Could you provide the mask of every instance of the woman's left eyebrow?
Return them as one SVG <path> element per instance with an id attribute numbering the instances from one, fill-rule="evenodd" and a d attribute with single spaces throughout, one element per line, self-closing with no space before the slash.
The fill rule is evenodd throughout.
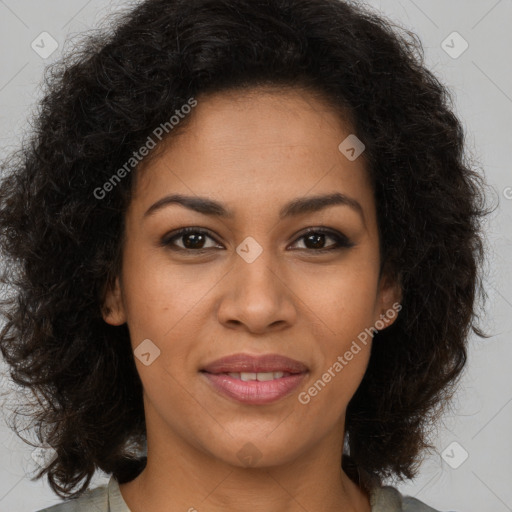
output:
<path id="1" fill-rule="evenodd" d="M 282 207 L 278 216 L 282 220 L 286 218 L 319 211 L 331 206 L 342 205 L 349 207 L 358 213 L 366 226 L 364 212 L 360 203 L 355 199 L 339 192 L 336 193 L 297 198 L 292 200 Z M 188 196 L 180 194 L 174 194 L 165 196 L 150 206 L 143 216 L 148 217 L 163 208 L 172 204 L 177 204 L 202 214 L 207 215 L 231 219 L 235 216 L 234 212 L 230 210 L 220 203 L 205 197 L 193 196 Z"/>

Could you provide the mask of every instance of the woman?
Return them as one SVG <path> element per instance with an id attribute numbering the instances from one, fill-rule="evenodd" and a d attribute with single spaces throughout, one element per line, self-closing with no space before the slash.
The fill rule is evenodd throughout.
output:
<path id="1" fill-rule="evenodd" d="M 31 143 L 8 161 L 0 198 L 0 224 L 4 257 L 11 263 L 3 278 L 14 290 L 2 303 L 6 322 L 0 338 L 1 349 L 16 382 L 31 389 L 40 400 L 32 412 L 39 440 L 56 454 L 41 470 L 58 496 L 75 499 L 45 510 L 130 512 L 179 510 L 352 511 L 362 512 L 433 511 L 430 506 L 382 484 L 386 477 L 412 478 L 428 445 L 425 434 L 449 401 L 465 362 L 469 331 L 486 336 L 474 323 L 484 250 L 480 228 L 485 211 L 482 178 L 465 162 L 462 126 L 449 107 L 447 89 L 422 65 L 420 44 L 409 34 L 400 35 L 388 22 L 353 5 L 335 0 L 147 0 L 125 15 L 109 34 L 95 37 L 53 69 Z M 108 485 L 85 491 L 97 468 L 112 476 Z"/>

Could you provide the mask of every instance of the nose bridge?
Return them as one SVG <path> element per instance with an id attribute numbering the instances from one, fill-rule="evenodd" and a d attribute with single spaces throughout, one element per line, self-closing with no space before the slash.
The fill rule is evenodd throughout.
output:
<path id="1" fill-rule="evenodd" d="M 236 249 L 237 257 L 235 258 L 233 272 L 237 295 L 240 298 L 258 295 L 258 301 L 276 300 L 279 293 L 279 283 L 274 282 L 279 280 L 276 276 L 276 270 L 277 264 L 274 251 L 270 247 L 265 247 L 251 237 L 247 237 Z"/>
<path id="2" fill-rule="evenodd" d="M 244 323 L 248 329 L 256 331 L 264 329 L 272 325 L 293 322 L 295 315 L 295 309 L 288 289 L 279 273 L 280 265 L 275 251 L 261 244 L 252 237 L 247 237 L 237 246 L 233 261 L 233 267 L 230 273 L 228 289 L 223 298 L 219 311 L 220 321 L 230 323 Z"/>

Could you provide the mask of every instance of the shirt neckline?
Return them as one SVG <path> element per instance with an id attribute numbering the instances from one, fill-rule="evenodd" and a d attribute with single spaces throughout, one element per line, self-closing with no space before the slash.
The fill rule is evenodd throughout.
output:
<path id="1" fill-rule="evenodd" d="M 108 512 L 131 512 L 122 495 L 120 489 L 119 484 L 112 474 L 109 480 L 108 485 L 108 506 L 109 504 Z"/>
<path id="2" fill-rule="evenodd" d="M 365 481 L 365 486 L 368 491 L 370 499 L 371 509 L 373 511 L 379 503 L 383 496 L 388 500 L 392 500 L 395 506 L 401 506 L 401 498 L 394 488 L 387 487 L 383 487 L 376 485 L 372 485 Z M 112 474 L 109 480 L 108 485 L 108 512 L 131 512 L 122 495 L 120 489 L 119 484 Z M 393 510 L 400 510 L 401 507 L 396 509 L 394 507 Z"/>

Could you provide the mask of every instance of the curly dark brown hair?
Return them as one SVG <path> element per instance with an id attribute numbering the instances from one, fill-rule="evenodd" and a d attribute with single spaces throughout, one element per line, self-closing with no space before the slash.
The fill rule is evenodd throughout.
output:
<path id="1" fill-rule="evenodd" d="M 354 131 L 366 145 L 365 156 L 376 199 L 382 265 L 401 284 L 403 309 L 394 324 L 375 335 L 368 369 L 346 412 L 346 429 L 349 454 L 343 461 L 378 478 L 414 476 L 421 453 L 430 448 L 427 434 L 450 400 L 466 361 L 470 330 L 481 337 L 488 337 L 476 324 L 478 296 L 484 299 L 482 267 L 486 253 L 481 221 L 487 213 L 484 180 L 466 153 L 462 125 L 454 113 L 450 93 L 424 65 L 422 47 L 418 37 L 360 6 L 340 0 L 148 0 L 122 14 L 111 28 L 88 37 L 46 72 L 44 90 L 32 131 L 20 150 L 4 159 L 0 199 L 1 249 L 5 262 L 2 279 L 6 292 L 1 304 L 5 322 L 0 335 L 0 347 L 14 381 L 38 397 L 30 410 L 39 442 L 56 450 L 56 458 L 41 469 L 36 478 L 47 474 L 50 486 L 61 497 L 78 497 L 88 486 L 97 468 L 126 483 L 144 468 L 145 458 L 133 456 L 133 446 L 141 446 L 146 436 L 141 383 L 137 373 L 126 324 L 118 327 L 108 325 L 101 316 L 105 292 L 120 270 L 124 215 L 130 200 L 136 168 L 99 200 L 95 193 L 146 141 L 150 134 L 191 98 L 214 92 L 265 85 L 304 88 L 325 97 L 334 108 L 348 112 Z M 186 117 L 167 137 L 174 137 L 187 123 Z"/>

